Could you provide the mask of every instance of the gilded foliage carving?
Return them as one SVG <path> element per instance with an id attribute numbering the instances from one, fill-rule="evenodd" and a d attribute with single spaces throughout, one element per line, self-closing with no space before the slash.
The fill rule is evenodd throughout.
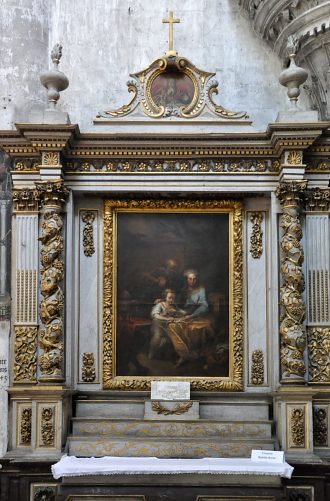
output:
<path id="1" fill-rule="evenodd" d="M 150 390 L 150 380 L 141 378 L 117 378 L 115 373 L 114 326 L 114 301 L 113 272 L 115 247 L 114 222 L 115 208 L 126 209 L 151 209 L 156 211 L 160 209 L 173 210 L 180 209 L 193 210 L 214 209 L 227 209 L 232 212 L 233 258 L 232 327 L 233 331 L 231 352 L 232 360 L 232 373 L 230 378 L 197 378 L 191 379 L 191 390 L 228 391 L 241 391 L 243 387 L 243 250 L 242 207 L 239 202 L 231 200 L 181 200 L 106 200 L 104 208 L 104 247 L 103 270 L 103 387 L 107 389 Z"/>
<path id="2" fill-rule="evenodd" d="M 306 210 L 311 211 L 326 211 L 329 209 L 330 197 L 330 189 L 328 188 L 322 189 L 317 187 L 311 189 L 306 192 Z"/>
<path id="3" fill-rule="evenodd" d="M 256 350 L 252 352 L 252 359 L 251 378 L 252 384 L 256 385 L 260 385 L 264 383 L 264 361 L 263 352 L 260 350 Z"/>
<path id="4" fill-rule="evenodd" d="M 93 233 L 93 223 L 95 219 L 95 215 L 92 211 L 88 211 L 83 213 L 82 220 L 85 224 L 83 231 L 83 244 L 84 252 L 85 256 L 90 257 L 95 253 L 95 249 Z"/>
<path id="5" fill-rule="evenodd" d="M 263 216 L 262 212 L 253 212 L 250 216 L 250 220 L 252 224 L 252 232 L 250 238 L 250 252 L 253 258 L 256 259 L 260 258 L 263 252 L 263 233 L 261 228 L 261 224 L 263 220 Z"/>
<path id="6" fill-rule="evenodd" d="M 95 369 L 95 364 L 94 355 L 93 353 L 85 352 L 83 355 L 82 376 L 82 380 L 85 382 L 91 382 L 95 381 L 96 374 Z"/>
<path id="7" fill-rule="evenodd" d="M 291 410 L 291 442 L 294 447 L 305 447 L 305 413 L 303 408 L 296 408 Z"/>
<path id="8" fill-rule="evenodd" d="M 46 408 L 43 408 L 41 414 L 41 438 L 43 446 L 54 446 L 54 410 L 50 407 Z"/>
<path id="9" fill-rule="evenodd" d="M 161 403 L 157 401 L 153 401 L 152 400 L 151 405 L 152 410 L 158 414 L 165 415 L 181 415 L 187 412 L 192 406 L 193 402 L 191 401 L 178 403 L 174 405 L 173 409 L 170 409 L 161 404 Z"/>
<path id="10" fill-rule="evenodd" d="M 29 406 L 28 408 L 23 408 L 21 412 L 20 429 L 20 443 L 23 445 L 31 445 L 31 441 L 32 419 L 32 410 Z"/>
<path id="11" fill-rule="evenodd" d="M 36 190 L 22 189 L 15 189 L 12 194 L 12 199 L 14 207 L 14 212 L 37 212 L 39 204 L 39 198 L 38 194 Z"/>
<path id="12" fill-rule="evenodd" d="M 328 444 L 328 416 L 327 409 L 319 407 L 319 408 L 315 407 L 313 410 L 313 434 L 314 446 L 318 447 L 326 447 Z"/>
<path id="13" fill-rule="evenodd" d="M 326 327 L 308 327 L 307 334 L 308 339 L 309 361 L 309 371 L 310 381 L 314 383 L 330 383 L 330 328 Z"/>
<path id="14" fill-rule="evenodd" d="M 64 375 L 63 360 L 64 347 L 63 342 L 63 293 L 62 284 L 64 276 L 64 261 L 62 257 L 63 247 L 63 238 L 61 234 L 64 226 L 63 219 L 59 213 L 67 195 L 68 191 L 62 182 L 40 182 L 37 186 L 44 209 L 42 221 L 42 232 L 39 239 L 41 243 L 40 258 L 41 265 L 40 276 L 40 290 L 43 298 L 40 302 L 40 308 L 39 312 L 42 325 L 40 329 L 39 345 L 40 349 L 39 364 L 41 375 L 40 379 L 57 379 L 62 380 Z"/>
<path id="15" fill-rule="evenodd" d="M 289 382 L 293 380 L 303 382 L 306 370 L 303 355 L 306 345 L 306 334 L 302 324 L 305 318 L 305 306 L 302 295 L 305 285 L 302 267 L 304 256 L 303 250 L 300 242 L 302 238 L 302 231 L 299 216 L 300 203 L 306 186 L 306 181 L 289 181 L 280 183 L 276 193 L 283 207 L 283 213 L 281 217 L 281 227 L 283 231 L 281 242 L 282 257 L 281 268 L 282 284 L 280 290 L 280 302 L 282 309 L 280 320 L 281 356 L 282 381 Z"/>
<path id="16" fill-rule="evenodd" d="M 36 382 L 37 357 L 36 353 L 37 351 L 37 327 L 29 326 L 23 326 L 21 327 L 15 326 L 15 342 L 14 365 L 14 382 Z"/>

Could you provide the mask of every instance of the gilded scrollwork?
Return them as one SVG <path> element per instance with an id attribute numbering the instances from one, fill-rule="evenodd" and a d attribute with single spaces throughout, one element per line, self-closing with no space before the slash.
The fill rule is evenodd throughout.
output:
<path id="1" fill-rule="evenodd" d="M 52 407 L 42 408 L 41 417 L 41 437 L 42 445 L 47 446 L 54 446 L 54 411 Z"/>
<path id="2" fill-rule="evenodd" d="M 330 188 L 325 188 L 321 189 L 321 188 L 316 187 L 306 191 L 306 210 L 311 212 L 315 211 L 319 212 L 324 211 L 328 211 L 330 202 Z"/>
<path id="3" fill-rule="evenodd" d="M 93 231 L 93 223 L 95 219 L 95 215 L 93 211 L 88 211 L 83 213 L 82 220 L 85 224 L 83 231 L 83 244 L 84 252 L 85 256 L 90 257 L 95 253 L 95 249 Z"/>
<path id="4" fill-rule="evenodd" d="M 252 353 L 252 357 L 251 378 L 252 384 L 257 385 L 262 385 L 264 382 L 264 359 L 262 350 L 257 349 L 259 350 L 254 350 Z"/>
<path id="5" fill-rule="evenodd" d="M 282 255 L 281 266 L 282 284 L 280 290 L 280 302 L 282 309 L 280 320 L 281 356 L 282 382 L 304 382 L 305 365 L 303 354 L 306 347 L 306 334 L 302 324 L 305 318 L 305 306 L 302 295 L 305 285 L 302 267 L 304 256 L 303 250 L 300 242 L 302 238 L 302 231 L 299 216 L 299 211 L 302 198 L 307 182 L 303 181 L 289 181 L 280 183 L 276 193 L 283 207 L 283 213 L 281 217 L 281 227 L 283 231 L 281 242 Z"/>
<path id="6" fill-rule="evenodd" d="M 165 415 L 181 415 L 187 412 L 191 408 L 193 403 L 192 401 L 177 403 L 174 405 L 173 409 L 170 409 L 165 406 L 160 402 L 156 401 L 152 401 L 151 406 L 152 410 L 158 414 Z"/>
<path id="7" fill-rule="evenodd" d="M 84 352 L 83 355 L 82 376 L 82 380 L 85 382 L 91 382 L 95 381 L 96 374 L 95 369 L 95 363 L 94 354 L 89 352 Z"/>
<path id="8" fill-rule="evenodd" d="M 181 200 L 106 200 L 104 208 L 104 246 L 103 269 L 103 388 L 105 389 L 150 390 L 150 379 L 117 377 L 115 372 L 114 323 L 114 267 L 115 235 L 114 230 L 116 209 L 162 210 L 215 210 L 219 209 L 226 210 L 232 214 L 233 255 L 231 275 L 233 284 L 232 301 L 233 306 L 232 313 L 232 344 L 230 350 L 230 355 L 232 362 L 232 375 L 227 378 L 190 378 L 192 390 L 227 391 L 241 391 L 243 387 L 243 248 L 242 207 L 240 202 L 231 200 Z"/>
<path id="9" fill-rule="evenodd" d="M 314 383 L 330 383 L 330 328 L 326 327 L 308 327 L 307 331 L 309 362 L 309 373 L 310 381 Z"/>
<path id="10" fill-rule="evenodd" d="M 294 408 L 291 412 L 291 441 L 293 447 L 305 447 L 305 412 L 303 408 Z"/>
<path id="11" fill-rule="evenodd" d="M 63 248 L 63 238 L 61 234 L 63 229 L 63 218 L 59 213 L 68 191 L 63 185 L 63 182 L 48 183 L 38 183 L 37 187 L 44 207 L 42 222 L 42 232 L 39 239 L 41 243 L 40 258 L 41 265 L 40 276 L 40 291 L 43 298 L 40 302 L 39 314 L 42 324 L 40 330 L 39 342 L 40 352 L 39 359 L 40 379 L 55 379 L 62 380 L 64 375 L 63 360 L 64 345 L 63 340 L 63 288 L 62 284 L 64 276 L 64 261 L 62 256 Z"/>
<path id="12" fill-rule="evenodd" d="M 314 446 L 319 447 L 327 447 L 328 443 L 328 415 L 327 408 L 319 407 L 315 407 L 313 410 L 313 436 Z"/>
<path id="13" fill-rule="evenodd" d="M 37 327 L 31 326 L 15 326 L 14 367 L 14 382 L 36 382 L 37 357 L 36 353 L 37 349 Z"/>
<path id="14" fill-rule="evenodd" d="M 37 212 L 39 204 L 39 198 L 38 194 L 36 190 L 22 189 L 15 189 L 12 194 L 12 199 L 14 207 L 14 212 Z"/>
<path id="15" fill-rule="evenodd" d="M 31 407 L 26 407 L 21 410 L 20 427 L 20 444 L 25 445 L 31 445 L 31 441 L 32 419 L 32 411 Z"/>
<path id="16" fill-rule="evenodd" d="M 263 234 L 261 226 L 263 220 L 263 216 L 262 212 L 253 212 L 250 216 L 250 220 L 252 224 L 252 232 L 250 238 L 250 253 L 254 259 L 258 259 L 262 256 L 263 250 Z"/>

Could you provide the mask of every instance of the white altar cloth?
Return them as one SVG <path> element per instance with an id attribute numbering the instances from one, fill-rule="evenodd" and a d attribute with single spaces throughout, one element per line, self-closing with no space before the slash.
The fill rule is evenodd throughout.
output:
<path id="1" fill-rule="evenodd" d="M 80 458 L 64 455 L 60 461 L 51 467 L 54 478 L 94 475 L 135 474 L 186 474 L 188 473 L 240 475 L 263 475 L 280 476 L 290 479 L 294 468 L 287 463 L 270 464 L 267 462 L 253 462 L 247 458 L 213 458 L 191 459 L 161 459 L 154 457 L 113 457 L 107 456 L 99 458 Z"/>

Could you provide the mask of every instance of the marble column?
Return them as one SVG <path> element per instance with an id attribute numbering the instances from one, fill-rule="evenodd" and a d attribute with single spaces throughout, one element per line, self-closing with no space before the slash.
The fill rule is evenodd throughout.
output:
<path id="1" fill-rule="evenodd" d="M 41 323 L 39 334 L 39 382 L 61 383 L 65 380 L 64 362 L 64 293 L 63 288 L 65 268 L 64 251 L 64 225 L 63 210 L 69 190 L 64 185 L 62 179 L 53 181 L 44 181 L 36 182 L 36 187 L 41 201 L 41 234 L 39 238 L 41 243 L 40 252 L 40 291 L 41 295 L 40 304 L 40 319 Z"/>
<path id="2" fill-rule="evenodd" d="M 280 328 L 280 341 L 281 383 L 291 384 L 304 383 L 306 370 L 304 358 L 304 353 L 306 346 L 306 333 L 303 324 L 305 317 L 305 306 L 302 294 L 304 290 L 304 278 L 302 268 L 304 255 L 301 243 L 302 235 L 302 229 L 299 215 L 307 182 L 303 180 L 295 181 L 282 181 L 275 192 L 282 206 L 282 213 L 280 223 L 282 234 L 280 243 L 282 252 L 281 265 L 281 274 L 280 303 L 281 307 Z"/>

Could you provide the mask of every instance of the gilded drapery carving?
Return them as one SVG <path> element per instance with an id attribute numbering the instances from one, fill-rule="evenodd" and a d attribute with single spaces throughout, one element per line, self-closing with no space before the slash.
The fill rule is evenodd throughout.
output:
<path id="1" fill-rule="evenodd" d="M 67 188 L 63 186 L 63 181 L 36 183 L 43 206 L 42 231 L 39 239 L 41 243 L 40 258 L 41 265 L 40 276 L 40 290 L 43 298 L 40 302 L 40 317 L 42 324 L 39 339 L 40 354 L 39 358 L 40 380 L 63 380 L 64 376 L 63 357 L 64 348 L 63 339 L 63 287 L 62 283 L 64 277 L 63 238 L 61 234 L 64 226 L 63 218 L 60 214 L 62 206 L 69 192 Z"/>
<path id="2" fill-rule="evenodd" d="M 306 345 L 306 333 L 302 324 L 305 318 L 305 306 L 302 295 L 305 285 L 302 267 L 304 256 L 301 244 L 302 234 L 301 223 L 299 217 L 300 206 L 307 183 L 306 181 L 289 181 L 281 183 L 275 192 L 280 201 L 283 208 L 280 225 L 283 231 L 281 242 L 281 248 L 283 255 L 281 262 L 281 270 L 282 284 L 280 290 L 280 302 L 282 309 L 280 320 L 281 352 L 280 352 L 282 376 L 282 383 L 298 382 L 303 383 L 306 370 L 303 355 Z"/>

